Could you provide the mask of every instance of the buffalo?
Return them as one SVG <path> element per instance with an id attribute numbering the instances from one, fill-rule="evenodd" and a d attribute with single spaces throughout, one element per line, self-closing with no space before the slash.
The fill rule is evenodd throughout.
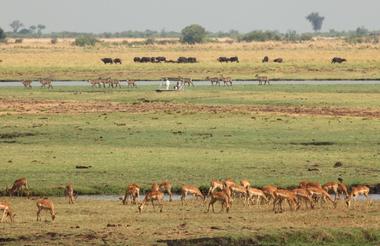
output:
<path id="1" fill-rule="evenodd" d="M 265 56 L 262 61 L 264 63 L 269 62 L 269 57 L 267 56 Z"/>
<path id="2" fill-rule="evenodd" d="M 178 63 L 188 63 L 188 58 L 184 57 L 179 57 L 177 60 Z"/>
<path id="3" fill-rule="evenodd" d="M 234 62 L 235 62 L 239 63 L 239 60 L 237 56 L 233 56 L 235 57 L 230 57 L 229 60 L 231 63 Z"/>
<path id="4" fill-rule="evenodd" d="M 188 63 L 196 63 L 197 61 L 198 60 L 194 57 L 188 57 Z"/>
<path id="5" fill-rule="evenodd" d="M 157 62 L 166 62 L 166 57 L 160 56 L 155 58 Z"/>
<path id="6" fill-rule="evenodd" d="M 139 57 L 134 57 L 133 61 L 136 62 L 141 62 L 141 58 Z"/>
<path id="7" fill-rule="evenodd" d="M 122 62 L 120 58 L 115 58 L 114 60 L 113 58 L 113 63 L 118 64 L 122 64 Z"/>
<path id="8" fill-rule="evenodd" d="M 101 61 L 105 64 L 109 64 L 107 63 L 112 64 L 113 64 L 113 59 L 111 58 L 102 58 Z"/>
<path id="9" fill-rule="evenodd" d="M 229 58 L 225 57 L 220 57 L 216 60 L 220 62 L 220 63 L 224 62 L 228 62 L 229 60 Z"/>
<path id="10" fill-rule="evenodd" d="M 348 61 L 345 59 L 346 58 L 334 57 L 331 62 L 332 63 L 340 63 Z"/>
<path id="11" fill-rule="evenodd" d="M 283 59 L 281 58 L 277 58 L 273 60 L 273 62 L 280 63 L 284 62 L 283 61 Z"/>

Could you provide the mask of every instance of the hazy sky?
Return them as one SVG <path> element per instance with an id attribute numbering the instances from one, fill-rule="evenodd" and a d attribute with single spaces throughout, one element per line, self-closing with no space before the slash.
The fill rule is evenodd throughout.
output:
<path id="1" fill-rule="evenodd" d="M 277 30 L 283 32 L 290 30 L 301 32 L 312 30 L 310 24 L 305 20 L 305 16 L 314 10 L 326 17 L 322 30 L 327 31 L 333 28 L 337 30 L 352 30 L 359 26 L 364 26 L 371 30 L 380 30 L 380 0 L 374 0 L 137 0 L 133 1 L 125 0 L 0 0 L 0 26 L 5 30 L 11 30 L 9 26 L 12 20 L 18 19 L 27 26 L 39 24 L 45 24 L 48 32 L 54 31 L 113 32 L 127 30 L 143 30 L 147 29 L 158 30 L 162 29 L 180 31 L 184 26 L 195 23 L 200 24 L 210 31 L 227 31 L 234 29 L 245 32 L 258 29 L 269 30 Z"/>

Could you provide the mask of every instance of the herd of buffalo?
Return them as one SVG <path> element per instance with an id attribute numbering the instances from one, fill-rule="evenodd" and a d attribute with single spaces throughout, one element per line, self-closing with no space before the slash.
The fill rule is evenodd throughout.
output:
<path id="1" fill-rule="evenodd" d="M 157 57 L 134 57 L 133 61 L 136 63 L 197 63 L 198 61 L 196 57 L 179 57 L 175 60 L 170 60 L 163 56 L 159 56 Z M 217 58 L 217 61 L 221 63 L 225 62 L 226 63 L 230 62 L 232 63 L 234 62 L 239 63 L 239 59 L 237 56 L 229 57 L 222 56 Z M 119 58 L 102 58 L 101 61 L 105 64 L 122 64 L 122 60 Z M 333 57 L 331 61 L 331 63 L 341 63 L 346 62 L 348 61 L 344 58 L 338 57 Z M 280 57 L 278 58 L 273 59 L 273 62 L 278 63 L 283 63 L 284 59 Z M 270 61 L 269 57 L 265 56 L 262 60 L 263 63 L 266 63 Z"/>

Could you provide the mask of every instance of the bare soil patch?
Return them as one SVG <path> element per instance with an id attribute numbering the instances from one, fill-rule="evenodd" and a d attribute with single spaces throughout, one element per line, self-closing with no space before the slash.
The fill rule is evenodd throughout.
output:
<path id="1" fill-rule="evenodd" d="M 241 105 L 214 105 L 192 104 L 183 104 L 159 102 L 123 103 L 110 102 L 106 101 L 102 102 L 96 102 L 90 101 L 86 102 L 51 100 L 22 100 L 0 99 L 0 115 L 11 114 L 65 114 L 111 112 L 127 112 L 134 113 L 155 112 L 178 113 L 195 113 L 199 112 L 212 113 L 276 113 L 292 115 L 313 115 L 336 116 L 347 116 L 373 118 L 380 118 L 380 110 L 364 108 L 318 107 L 290 106 Z"/>

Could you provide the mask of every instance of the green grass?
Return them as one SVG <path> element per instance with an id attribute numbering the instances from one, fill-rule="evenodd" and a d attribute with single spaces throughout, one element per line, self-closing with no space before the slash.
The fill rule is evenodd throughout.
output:
<path id="1" fill-rule="evenodd" d="M 178 188 L 181 184 L 208 185 L 212 178 L 233 178 L 237 180 L 248 178 L 255 185 L 260 186 L 271 183 L 283 186 L 296 185 L 299 181 L 307 179 L 323 182 L 335 180 L 341 175 L 348 184 L 361 183 L 375 184 L 379 182 L 380 159 L 379 118 L 369 117 L 306 115 L 283 113 L 267 113 L 250 111 L 217 113 L 168 110 L 142 113 L 125 112 L 95 113 L 71 113 L 5 114 L 0 117 L 0 134 L 13 133 L 30 133 L 34 135 L 14 138 L 0 138 L 0 172 L 4 174 L 0 182 L 0 188 L 11 184 L 16 178 L 26 176 L 35 194 L 62 194 L 56 187 L 71 181 L 81 193 L 120 194 L 128 183 L 137 182 L 147 189 L 153 181 L 170 180 Z M 62 87 L 53 90 L 10 88 L 0 90 L 0 98 L 16 100 L 23 99 L 55 100 L 77 102 L 108 102 L 137 103 L 148 106 L 155 103 L 141 104 L 141 98 L 153 101 L 169 101 L 174 104 L 244 105 L 316 108 L 327 107 L 379 111 L 379 87 L 374 85 L 352 86 L 299 86 L 262 87 L 254 86 L 239 86 L 232 89 L 222 88 L 198 87 L 181 93 L 159 94 L 151 92 L 152 87 L 141 87 L 136 90 L 108 90 L 77 87 Z M 75 165 L 92 165 L 90 169 L 82 170 L 76 169 Z M 333 168 L 336 161 L 344 162 L 342 168 Z M 307 171 L 316 167 L 320 171 Z"/>

